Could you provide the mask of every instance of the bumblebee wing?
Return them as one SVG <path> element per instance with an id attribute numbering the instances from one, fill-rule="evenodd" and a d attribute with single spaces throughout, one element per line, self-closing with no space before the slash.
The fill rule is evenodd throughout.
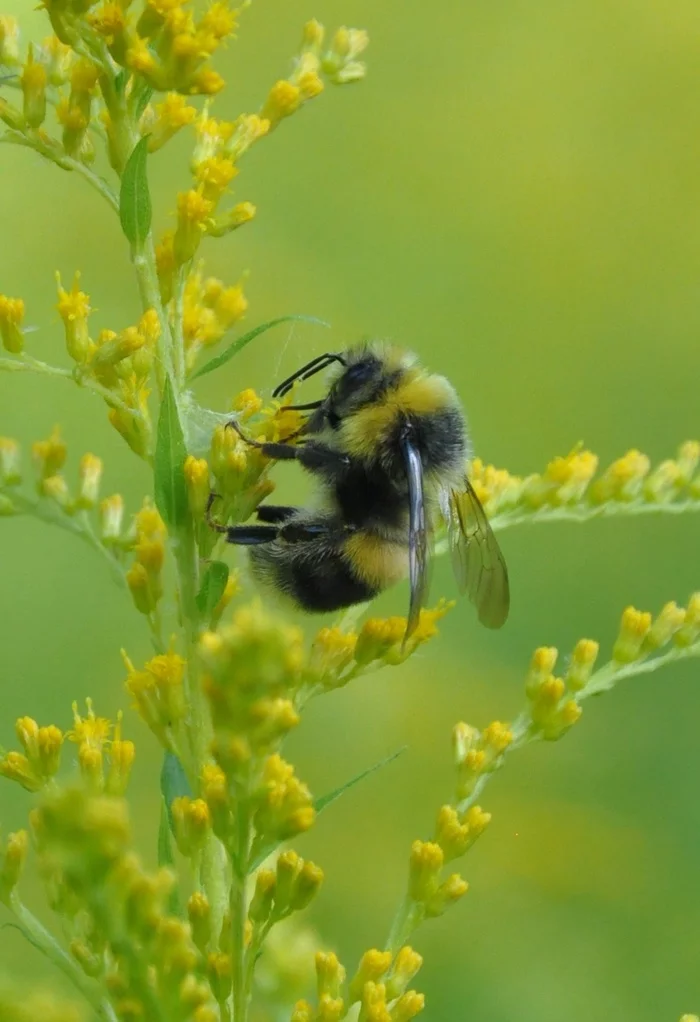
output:
<path id="1" fill-rule="evenodd" d="M 402 439 L 401 444 L 407 474 L 409 505 L 409 560 L 410 604 L 404 641 L 409 638 L 418 624 L 421 608 L 426 598 L 428 585 L 428 541 L 425 512 L 422 463 L 419 451 L 408 439 Z"/>
<path id="2" fill-rule="evenodd" d="M 507 619 L 510 602 L 508 573 L 504 558 L 479 499 L 469 481 L 465 479 L 465 491 L 452 491 L 450 495 L 450 543 L 454 572 L 461 591 L 467 592 L 470 600 L 476 606 L 481 623 L 490 628 L 500 628 Z"/>

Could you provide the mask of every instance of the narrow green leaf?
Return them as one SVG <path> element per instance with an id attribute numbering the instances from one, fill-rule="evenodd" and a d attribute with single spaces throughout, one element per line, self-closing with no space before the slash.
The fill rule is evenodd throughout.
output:
<path id="1" fill-rule="evenodd" d="M 129 73 L 126 69 L 122 69 L 115 77 L 113 83 L 116 94 L 122 96 L 124 93 L 129 74 Z"/>
<path id="2" fill-rule="evenodd" d="M 229 575 L 229 568 L 224 562 L 215 560 L 209 564 L 204 575 L 196 600 L 197 607 L 202 618 L 208 619 L 218 604 L 225 590 Z"/>
<path id="3" fill-rule="evenodd" d="M 160 778 L 160 786 L 167 813 L 168 821 L 172 831 L 171 805 L 174 799 L 183 796 L 192 797 L 192 791 L 183 768 L 177 756 L 167 750 L 164 755 Z"/>
<path id="4" fill-rule="evenodd" d="M 211 372 L 229 361 L 257 337 L 275 326 L 283 323 L 296 321 L 310 323 L 330 328 L 330 324 L 315 317 L 301 314 L 299 315 L 287 315 L 273 319 L 255 328 L 235 340 L 223 351 L 193 373 L 189 379 L 193 380 Z"/>
<path id="5" fill-rule="evenodd" d="M 140 93 L 139 93 L 135 109 L 135 114 L 137 118 L 140 118 L 151 99 L 154 91 L 152 87 L 148 86 L 142 82 L 140 85 Z"/>
<path id="6" fill-rule="evenodd" d="M 27 941 L 31 945 L 37 950 L 43 954 L 46 952 L 43 947 L 36 941 L 34 939 L 28 931 L 15 923 L 7 922 L 2 925 L 2 930 L 9 929 L 17 930 Z"/>
<path id="7" fill-rule="evenodd" d="M 143 244 L 151 226 L 152 209 L 147 176 L 148 136 L 144 136 L 135 146 L 128 160 L 122 176 L 120 195 L 120 218 L 123 231 L 132 246 L 138 248 Z"/>
<path id="8" fill-rule="evenodd" d="M 186 523 L 188 514 L 188 502 L 184 471 L 184 463 L 186 456 L 185 442 L 170 379 L 166 376 L 158 423 L 154 468 L 155 501 L 158 509 L 167 527 L 172 530 L 180 528 Z"/>
<path id="9" fill-rule="evenodd" d="M 314 805 L 317 815 L 322 812 L 351 788 L 372 774 L 383 768 L 396 759 L 406 751 L 407 746 L 404 746 L 372 766 L 364 770 L 348 781 L 339 787 L 315 800 Z"/>
<path id="10" fill-rule="evenodd" d="M 315 800 L 314 805 L 317 814 L 321 813 L 350 789 L 367 777 L 386 766 L 405 752 L 408 747 L 404 746 L 377 763 L 361 772 L 353 778 L 336 789 Z M 257 869 L 268 856 L 279 846 L 279 842 L 273 841 L 255 849 L 253 857 L 249 865 L 251 871 Z"/>
<path id="11" fill-rule="evenodd" d="M 168 809 L 164 798 L 161 798 L 161 806 L 158 835 L 158 863 L 159 867 L 169 867 L 173 865 L 175 861 L 171 838 Z"/>
<path id="12" fill-rule="evenodd" d="M 165 867 L 171 869 L 175 868 L 175 859 L 172 844 L 168 810 L 165 799 L 161 797 L 161 805 L 158 838 L 158 864 L 161 868 Z M 173 885 L 168 897 L 168 908 L 170 915 L 182 916 L 182 908 L 177 885 Z"/>

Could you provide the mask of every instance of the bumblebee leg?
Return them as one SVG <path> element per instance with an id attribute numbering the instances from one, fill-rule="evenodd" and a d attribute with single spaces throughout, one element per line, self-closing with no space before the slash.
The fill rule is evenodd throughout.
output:
<path id="1" fill-rule="evenodd" d="M 306 542 L 320 537 L 331 536 L 337 537 L 341 534 L 352 531 L 348 529 L 338 529 L 337 524 L 331 525 L 325 522 L 312 523 L 314 522 L 293 522 L 280 527 L 278 537 L 289 543 Z"/>
<path id="2" fill-rule="evenodd" d="M 293 515 L 299 509 L 289 506 L 265 505 L 260 505 L 256 510 L 257 517 L 259 521 L 269 523 L 276 523 L 285 521 Z"/>
<path id="3" fill-rule="evenodd" d="M 216 530 L 225 534 L 227 542 L 232 544 L 256 546 L 273 542 L 279 536 L 279 530 L 271 525 L 247 525 L 225 526 L 215 525 Z"/>

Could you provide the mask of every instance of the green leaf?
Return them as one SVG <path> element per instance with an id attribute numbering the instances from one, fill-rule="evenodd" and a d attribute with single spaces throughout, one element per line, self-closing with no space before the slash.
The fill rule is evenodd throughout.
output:
<path id="1" fill-rule="evenodd" d="M 364 770 L 344 784 L 314 801 L 314 807 L 317 814 L 321 813 L 350 789 L 367 777 L 386 766 L 405 752 L 408 747 L 403 746 L 374 765 Z M 265 859 L 279 846 L 279 842 L 274 841 L 253 849 L 253 856 L 248 868 L 252 871 L 258 868 Z"/>
<path id="2" fill-rule="evenodd" d="M 273 319 L 255 328 L 235 340 L 223 351 L 193 373 L 189 379 L 193 380 L 211 372 L 229 361 L 245 347 L 261 334 L 275 326 L 283 323 L 296 321 L 310 323 L 330 328 L 330 324 L 314 316 L 301 315 L 287 315 Z"/>
<path id="3" fill-rule="evenodd" d="M 135 110 L 135 114 L 137 118 L 140 118 L 153 95 L 154 89 L 142 82 L 140 84 L 140 92 L 137 99 Z"/>
<path id="4" fill-rule="evenodd" d="M 151 226 L 152 209 L 147 176 L 148 136 L 144 136 L 135 146 L 128 160 L 122 176 L 120 195 L 120 218 L 123 231 L 132 246 L 139 248 L 143 245 Z"/>
<path id="5" fill-rule="evenodd" d="M 367 777 L 381 769 L 396 759 L 406 751 L 407 746 L 404 746 L 372 766 L 364 770 L 348 781 L 339 787 L 315 800 L 314 805 L 317 815 L 322 812 L 354 786 Z"/>
<path id="6" fill-rule="evenodd" d="M 115 77 L 113 83 L 115 91 L 118 96 L 122 96 L 125 90 L 127 81 L 129 77 L 129 73 L 126 69 L 122 69 Z"/>
<path id="7" fill-rule="evenodd" d="M 166 376 L 158 423 L 154 468 L 154 484 L 156 505 L 167 527 L 172 530 L 176 530 L 185 524 L 189 515 L 186 484 L 184 474 L 184 462 L 187 454 L 182 429 L 170 379 Z"/>
<path id="8" fill-rule="evenodd" d="M 159 867 L 169 867 L 174 865 L 175 860 L 172 846 L 168 807 L 166 805 L 165 799 L 161 797 L 161 808 L 158 835 L 158 863 Z"/>
<path id="9" fill-rule="evenodd" d="M 175 858 L 172 845 L 168 806 L 163 796 L 161 804 L 158 838 L 158 864 L 160 868 L 166 867 L 171 869 L 175 868 Z M 182 915 L 182 908 L 179 893 L 177 886 L 173 885 L 168 897 L 168 910 L 171 915 Z"/>
<path id="10" fill-rule="evenodd" d="M 204 575 L 196 600 L 197 607 L 202 618 L 208 619 L 216 607 L 222 597 L 228 581 L 229 573 L 228 565 L 221 561 L 215 560 L 209 564 Z"/>
<path id="11" fill-rule="evenodd" d="M 171 805 L 175 799 L 183 796 L 192 797 L 192 792 L 189 782 L 182 766 L 177 756 L 171 752 L 165 751 L 160 777 L 160 786 L 167 813 L 168 821 L 172 831 Z"/>

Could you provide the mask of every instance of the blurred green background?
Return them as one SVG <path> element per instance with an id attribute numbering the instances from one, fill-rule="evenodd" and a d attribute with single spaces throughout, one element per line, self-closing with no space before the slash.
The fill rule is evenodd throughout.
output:
<path id="1" fill-rule="evenodd" d="M 362 85 L 328 91 L 251 152 L 236 182 L 236 197 L 259 206 L 256 222 L 205 251 L 209 271 L 233 283 L 248 269 L 249 325 L 289 312 L 311 313 L 332 322 L 332 334 L 308 325 L 266 334 L 227 369 L 197 384 L 200 401 L 221 409 L 243 385 L 265 391 L 309 356 L 368 335 L 392 338 L 450 376 L 464 401 L 480 456 L 526 474 L 582 440 L 607 462 L 635 445 L 656 459 L 672 455 L 680 441 L 699 435 L 698 392 L 700 305 L 700 11 L 695 0 L 460 3 L 260 0 L 243 15 L 240 36 L 223 61 L 229 88 L 215 108 L 221 117 L 257 109 L 272 82 L 285 73 L 306 19 L 368 27 L 370 74 Z M 559 745 L 533 746 L 513 758 L 482 799 L 495 820 L 464 865 L 471 893 L 449 916 L 425 927 L 415 942 L 427 960 L 418 985 L 429 996 L 425 1019 L 536 1022 L 618 1019 L 660 1022 L 700 1008 L 698 667 L 690 662 L 635 681 L 586 706 L 583 722 Z M 405 668 L 369 678 L 312 706 L 289 748 L 301 774 L 319 794 L 405 743 L 409 752 L 329 811 L 299 847 L 325 867 L 328 880 L 313 921 L 349 964 L 364 948 L 382 944 L 404 883 L 409 841 L 432 831 L 434 812 L 451 791 L 450 728 L 460 718 L 478 725 L 516 715 L 530 650 L 549 643 L 566 652 L 581 635 L 599 638 L 607 651 L 625 604 L 657 610 L 668 598 L 683 602 L 700 583 L 698 521 L 668 517 L 514 529 L 501 537 L 512 577 L 513 615 L 500 634 L 481 630 L 465 604 L 445 622 L 442 638 Z M 1 743 L 13 745 L 13 721 L 20 713 L 68 727 L 71 701 L 93 695 L 98 712 L 112 715 L 125 702 L 120 646 L 138 660 L 148 654 L 147 630 L 91 552 L 68 536 L 27 520 L 5 520 L 0 530 Z M 84 182 L 44 164 L 30 152 L 3 147 L 0 153 L 0 292 L 25 296 L 33 353 L 65 365 L 53 274 L 81 269 L 101 327 L 122 328 L 137 316 L 137 297 L 120 228 Z M 105 493 L 120 489 L 134 510 L 149 482 L 90 396 L 58 381 L 0 376 L 0 432 L 28 444 L 61 422 L 74 460 L 88 448 L 105 459 Z M 139 744 L 133 796 L 143 855 L 153 861 L 159 753 L 132 714 L 126 730 Z M 161 227 L 188 178 L 184 139 L 152 160 L 151 182 Z M 0 930 L 0 962 L 18 976 L 55 978 L 14 930 Z M 0 792 L 2 830 L 23 825 L 29 797 L 6 784 Z M 43 18 L 21 0 L 3 2 L 37 38 L 46 33 Z M 433 591 L 451 593 L 449 572 L 440 565 Z M 407 591 L 399 587 L 383 605 L 403 612 Z M 293 496 L 293 474 L 281 467 L 276 476 Z"/>

